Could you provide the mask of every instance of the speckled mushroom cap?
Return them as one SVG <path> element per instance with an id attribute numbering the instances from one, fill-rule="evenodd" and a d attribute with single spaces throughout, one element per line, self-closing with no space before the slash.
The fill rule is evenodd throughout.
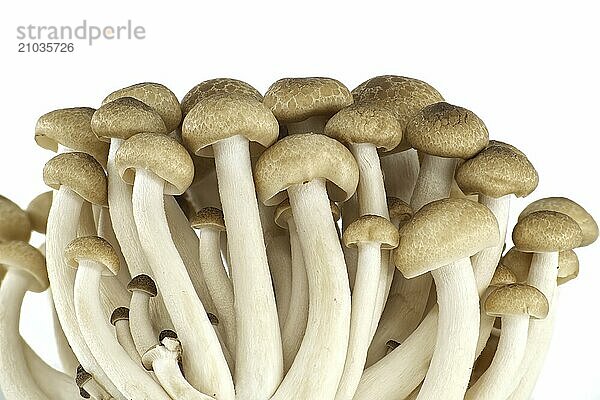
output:
<path id="1" fill-rule="evenodd" d="M 556 252 L 574 248 L 579 246 L 582 241 L 582 232 L 577 222 L 567 215 L 559 212 L 542 210 L 533 212 L 521 218 L 515 226 L 512 234 L 513 242 L 518 250 L 525 252 Z"/>
<path id="2" fill-rule="evenodd" d="M 578 258 L 576 254 L 573 250 L 567 250 L 559 253 L 559 268 L 557 278 L 557 284 L 561 285 L 571 280 L 576 278 L 579 274 L 579 262 Z"/>
<path id="3" fill-rule="evenodd" d="M 365 103 L 353 104 L 341 110 L 332 117 L 327 123 L 324 130 L 324 134 L 333 138 L 347 145 L 358 143 L 369 143 L 374 145 L 378 148 L 388 151 L 394 149 L 400 142 L 402 138 L 402 128 L 399 122 L 394 115 L 389 109 L 373 103 Z"/>
<path id="4" fill-rule="evenodd" d="M 0 242 L 12 240 L 17 240 L 27 242 L 29 241 L 31 234 L 31 225 L 27 213 L 16 204 L 7 198 L 0 195 Z"/>
<path id="5" fill-rule="evenodd" d="M 261 103 L 264 97 L 253 87 L 249 84 L 240 80 L 229 78 L 217 78 L 204 81 L 193 87 L 184 97 L 181 103 L 182 113 L 185 117 L 199 101 L 207 97 L 218 94 L 226 94 L 237 93 L 253 97 Z"/>
<path id="6" fill-rule="evenodd" d="M 499 240 L 499 230 L 497 221 L 489 209 L 483 205 L 466 199 L 442 199 L 428 204 L 419 210 L 400 230 L 400 242 L 393 255 L 395 265 L 406 278 L 412 278 L 446 265 L 463 258 L 472 256 L 483 249 L 497 244 Z"/>
<path id="7" fill-rule="evenodd" d="M 103 266 L 102 275 L 107 276 L 117 275 L 120 267 L 119 257 L 113 247 L 104 239 L 97 236 L 83 236 L 75 239 L 68 244 L 64 251 L 65 260 L 70 267 L 77 269 L 81 261 L 91 261 L 99 264 Z"/>
<path id="8" fill-rule="evenodd" d="M 29 220 L 31 224 L 31 228 L 35 231 L 44 234 L 46 233 L 47 220 L 52 203 L 53 193 L 52 191 L 48 191 L 37 196 L 31 201 L 27 207 L 26 212 Z"/>
<path id="9" fill-rule="evenodd" d="M 387 201 L 390 220 L 396 222 L 401 226 L 406 222 L 411 219 L 413 215 L 413 211 L 409 204 L 402 200 L 396 197 L 387 197 Z"/>
<path id="10" fill-rule="evenodd" d="M 283 124 L 302 121 L 315 116 L 332 116 L 340 110 L 354 102 L 349 90 L 343 83 L 331 78 L 313 77 L 305 78 L 284 78 L 273 83 L 266 92 L 263 102 L 265 106 L 271 110 L 279 122 Z"/>
<path id="11" fill-rule="evenodd" d="M 375 215 L 364 215 L 353 222 L 347 227 L 343 234 L 342 238 L 343 242 L 346 247 L 358 247 L 359 244 L 368 242 L 380 244 L 381 249 L 388 250 L 394 249 L 398 246 L 399 238 L 398 230 L 388 219 Z"/>
<path id="12" fill-rule="evenodd" d="M 288 219 L 293 217 L 290 203 L 288 198 L 287 198 L 275 208 L 274 215 L 274 219 L 276 224 L 280 227 L 284 229 L 288 229 Z M 340 209 L 334 201 L 330 201 L 330 207 L 332 212 L 332 216 L 334 221 L 338 221 L 341 215 Z"/>
<path id="13" fill-rule="evenodd" d="M 279 127 L 277 121 L 271 112 L 260 102 L 251 96 L 235 93 L 217 94 L 199 100 L 196 105 L 185 117 L 182 128 L 182 137 L 185 145 L 191 153 L 206 157 L 214 157 L 212 145 L 218 141 L 239 135 L 246 137 L 249 141 L 260 146 L 257 150 L 252 148 L 252 152 L 268 147 L 277 140 L 279 133 Z"/>
<path id="14" fill-rule="evenodd" d="M 74 151 L 83 152 L 91 155 L 105 168 L 108 156 L 109 145 L 99 139 L 94 133 L 91 127 L 91 122 L 95 109 L 83 107 L 54 110 L 41 116 L 38 120 L 35 129 L 35 140 L 38 145 L 52 151 L 57 152 L 59 144 Z"/>
<path id="15" fill-rule="evenodd" d="M 146 104 L 153 109 L 160 115 L 164 122 L 168 132 L 175 130 L 180 124 L 182 117 L 181 107 L 177 98 L 174 93 L 162 84 L 145 82 L 137 84 L 117 90 L 109 95 L 103 100 L 103 104 L 107 103 L 122 97 L 132 97 Z"/>
<path id="16" fill-rule="evenodd" d="M 105 207 L 108 206 L 107 193 L 107 179 L 103 168 L 93 157 L 85 153 L 75 152 L 60 154 L 49 160 L 44 167 L 43 172 L 43 179 L 46 185 L 56 190 L 60 189 L 62 185 L 72 190 L 88 202 Z"/>
<path id="17" fill-rule="evenodd" d="M 92 375 L 87 372 L 80 364 L 77 368 L 75 381 L 77 386 L 81 388 L 88 382 L 92 379 Z"/>
<path id="18" fill-rule="evenodd" d="M 170 195 L 180 195 L 192 184 L 194 173 L 194 166 L 190 155 L 183 146 L 175 140 L 163 134 L 142 133 L 133 136 L 125 141 L 120 147 L 115 156 L 115 163 L 119 174 L 125 182 L 131 185 L 134 184 L 136 170 L 142 168 L 150 171 L 165 180 L 164 193 Z"/>
<path id="19" fill-rule="evenodd" d="M 111 315 L 110 319 L 110 323 L 114 326 L 117 322 L 126 320 L 127 322 L 129 319 L 129 315 L 130 311 L 129 308 L 125 307 L 119 307 L 115 309 Z"/>
<path id="20" fill-rule="evenodd" d="M 502 286 L 512 284 L 518 282 L 516 274 L 509 268 L 503 265 L 504 264 L 499 264 L 497 267 L 491 280 L 489 286 Z"/>
<path id="21" fill-rule="evenodd" d="M 416 114 L 409 122 L 405 133 L 410 144 L 414 148 L 424 153 L 441 157 L 466 159 L 472 157 L 484 148 L 488 143 L 488 132 L 484 122 L 470 110 L 444 102 L 440 102 L 425 107 Z"/>
<path id="22" fill-rule="evenodd" d="M 23 241 L 12 240 L 0 243 L 0 269 L 7 271 L 13 269 L 29 274 L 31 278 L 29 290 L 35 292 L 43 292 L 49 287 L 49 283 L 46 266 L 45 258 L 39 250 Z"/>
<path id="23" fill-rule="evenodd" d="M 310 133 L 293 135 L 283 138 L 265 151 L 258 160 L 255 167 L 255 181 L 258 198 L 266 205 L 278 205 L 288 196 L 286 190 L 291 186 L 316 179 L 325 179 L 330 200 L 337 201 L 345 201 L 353 195 L 358 184 L 359 173 L 357 164 L 353 156 L 347 148 L 339 142 L 324 135 Z"/>
<path id="24" fill-rule="evenodd" d="M 493 317 L 514 316 L 529 316 L 536 319 L 541 319 L 546 318 L 549 310 L 548 300 L 541 291 L 534 287 L 526 284 L 514 283 L 497 288 L 489 294 L 485 301 L 484 306 L 485 310 L 488 315 Z"/>
<path id="25" fill-rule="evenodd" d="M 104 104 L 94 113 L 91 121 L 91 125 L 94 132 L 100 139 L 109 142 L 111 138 L 126 139 L 136 134 L 144 132 L 149 133 L 157 133 L 168 134 L 167 129 L 163 120 L 158 112 L 146 104 L 132 97 L 123 97 Z"/>
<path id="26" fill-rule="evenodd" d="M 532 212 L 544 210 L 556 211 L 568 215 L 579 224 L 583 234 L 583 239 L 580 246 L 586 246 L 596 241 L 599 233 L 597 224 L 593 217 L 581 206 L 572 200 L 564 197 L 548 197 L 537 200 L 530 204 L 523 210 L 519 216 L 519 220 Z"/>
<path id="27" fill-rule="evenodd" d="M 191 218 L 190 223 L 191 227 L 195 229 L 213 229 L 217 231 L 225 231 L 226 229 L 223 212 L 219 209 L 214 207 L 205 207 L 200 210 Z"/>
<path id="28" fill-rule="evenodd" d="M 158 291 L 156 284 L 153 279 L 149 276 L 145 274 L 141 274 L 134 277 L 130 281 L 127 286 L 127 290 L 132 293 L 135 292 L 141 292 L 146 293 L 150 297 L 157 297 Z"/>
<path id="29" fill-rule="evenodd" d="M 482 194 L 489 197 L 498 198 L 512 194 L 518 197 L 525 197 L 535 190 L 539 181 L 537 172 L 529 160 L 520 152 L 516 152 L 508 146 L 488 146 L 472 158 L 467 160 L 456 169 L 455 178 L 457 184 L 465 194 Z"/>
<path id="30" fill-rule="evenodd" d="M 519 251 L 516 247 L 513 247 L 501 258 L 500 263 L 511 270 L 517 278 L 516 282 L 522 283 L 527 282 L 533 254 Z M 578 276 L 579 262 L 577 256 L 573 250 L 569 249 L 568 250 L 560 251 L 558 259 L 558 281 L 560 282 L 565 278 L 571 277 L 565 281 L 563 283 Z M 574 272 L 576 276 L 571 276 Z"/>

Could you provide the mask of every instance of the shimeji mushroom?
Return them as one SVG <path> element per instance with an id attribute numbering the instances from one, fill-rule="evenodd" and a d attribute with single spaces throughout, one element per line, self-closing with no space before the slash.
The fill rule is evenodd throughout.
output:
<path id="1" fill-rule="evenodd" d="M 75 311 L 82 335 L 98 363 L 123 395 L 132 399 L 169 399 L 160 386 L 134 361 L 117 340 L 104 317 L 99 291 L 101 276 L 107 276 L 116 275 L 120 266 L 118 256 L 108 242 L 98 236 L 87 236 L 74 239 L 66 247 L 64 251 L 64 257 L 67 264 L 72 268 L 77 269 L 74 291 Z"/>
<path id="2" fill-rule="evenodd" d="M 509 269 L 515 274 L 517 283 L 527 283 L 529 273 L 532 261 L 533 253 L 519 251 L 516 247 L 511 247 L 500 260 L 500 264 Z M 558 257 L 558 263 L 557 282 L 559 285 L 577 277 L 579 270 L 579 262 L 576 254 L 573 250 L 569 249 L 568 250 L 560 251 Z"/>
<path id="3" fill-rule="evenodd" d="M 75 382 L 79 390 L 79 395 L 83 398 L 92 398 L 96 400 L 111 400 L 114 398 L 108 394 L 94 379 L 80 364 L 76 369 Z"/>
<path id="4" fill-rule="evenodd" d="M 487 297 L 484 304 L 485 311 L 488 315 L 501 318 L 502 326 L 499 343 L 493 359 L 487 370 L 467 392 L 465 399 L 483 399 L 490 400 L 494 399 L 503 400 L 509 396 L 512 382 L 525 352 L 530 317 L 541 320 L 547 316 L 549 307 L 546 297 L 536 288 L 525 284 L 511 284 L 494 289 Z"/>
<path id="5" fill-rule="evenodd" d="M 29 241 L 31 234 L 31 224 L 29 219 L 27 213 L 16 204 L 7 198 L 0 195 L 0 221 L 2 222 L 0 225 L 0 242 L 11 240 L 17 240 L 27 242 Z"/>
<path id="6" fill-rule="evenodd" d="M 358 385 L 366 359 L 370 341 L 372 337 L 373 325 L 377 316 L 379 282 L 378 277 L 382 259 L 382 250 L 392 250 L 398 246 L 399 236 L 397 228 L 387 219 L 378 215 L 364 215 L 348 226 L 343 235 L 343 241 L 346 246 L 356 246 L 358 250 L 358 266 L 355 285 L 352 295 L 352 308 L 350 333 L 347 356 L 343 374 L 335 398 L 339 400 L 348 400 L 352 398 Z"/>
<path id="7" fill-rule="evenodd" d="M 184 117 L 191 111 L 198 102 L 207 97 L 215 95 L 228 93 L 246 95 L 254 98 L 259 101 L 263 101 L 263 96 L 253 87 L 247 83 L 233 78 L 216 78 L 201 82 L 188 91 L 181 102 L 182 113 Z"/>
<path id="8" fill-rule="evenodd" d="M 141 274 L 134 277 L 128 285 L 127 289 L 132 293 L 130 308 L 130 322 L 132 338 L 138 353 L 141 357 L 149 349 L 157 344 L 156 335 L 150 317 L 150 299 L 156 297 L 158 292 L 155 282 L 149 275 Z"/>
<path id="9" fill-rule="evenodd" d="M 138 353 L 134 342 L 132 336 L 129 320 L 129 308 L 125 307 L 117 307 L 110 316 L 110 322 L 115 328 L 116 337 L 118 342 L 132 359 L 137 362 L 141 361 L 141 357 Z"/>
<path id="10" fill-rule="evenodd" d="M 494 216 L 488 208 L 472 201 L 460 199 L 444 199 L 430 203 L 417 212 L 413 218 L 400 229 L 400 243 L 394 253 L 394 262 L 406 278 L 411 278 L 431 271 L 435 282 L 439 308 L 439 319 L 436 344 L 431 363 L 418 397 L 420 399 L 462 399 L 466 391 L 471 369 L 475 356 L 479 332 L 479 298 L 474 275 L 469 257 L 483 249 L 495 245 L 499 237 L 498 225 Z"/>
<path id="11" fill-rule="evenodd" d="M 52 191 L 48 191 L 37 196 L 28 204 L 26 211 L 28 217 L 31 224 L 31 229 L 37 232 L 44 234 L 46 233 L 48 215 L 52 204 Z"/>
<path id="12" fill-rule="evenodd" d="M 309 77 L 305 78 L 284 78 L 273 83 L 266 92 L 263 103 L 271 110 L 279 122 L 286 127 L 287 134 L 308 133 L 315 133 L 322 134 L 327 121 L 342 108 L 352 104 L 353 100 L 348 88 L 340 82 L 332 78 L 316 77 Z"/>
<path id="13" fill-rule="evenodd" d="M 47 289 L 49 285 L 44 256 L 35 248 L 23 241 L 7 241 L 0 243 L 0 268 L 6 272 L 0 287 L 0 349 L 0 366 L 0 385 L 5 396 L 10 399 L 35 400 L 49 400 L 49 398 L 36 383 L 33 376 L 30 372 L 24 354 L 19 331 L 19 319 L 23 299 L 27 291 L 42 292 Z"/>
<path id="14" fill-rule="evenodd" d="M 269 270 L 251 166 L 250 146 L 269 147 L 278 137 L 278 125 L 272 113 L 253 97 L 241 94 L 225 93 L 206 97 L 200 100 L 184 119 L 182 133 L 185 145 L 193 154 L 215 158 L 220 197 L 226 226 L 231 265 L 231 272 L 235 298 L 236 343 L 235 350 L 236 367 L 235 376 L 237 397 L 257 399 L 271 396 L 281 381 L 283 373 L 283 361 L 279 322 Z"/>
<path id="15" fill-rule="evenodd" d="M 358 167 L 351 153 L 340 143 L 326 136 L 315 134 L 295 134 L 282 139 L 266 150 L 257 161 L 255 172 L 257 193 L 262 202 L 268 205 L 280 204 L 288 195 L 302 250 L 309 284 L 309 317 L 304 338 L 293 364 L 272 399 L 277 400 L 281 399 L 334 398 L 343 370 L 346 357 L 350 324 L 350 295 L 345 262 L 330 207 L 330 201 L 345 201 L 353 194 L 358 183 Z"/>

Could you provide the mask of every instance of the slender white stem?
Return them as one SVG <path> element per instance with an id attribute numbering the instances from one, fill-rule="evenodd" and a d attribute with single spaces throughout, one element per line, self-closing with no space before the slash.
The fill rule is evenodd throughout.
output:
<path id="1" fill-rule="evenodd" d="M 384 174 L 386 193 L 390 196 L 396 197 L 408 203 L 412 195 L 417 179 L 420 167 L 418 158 L 417 151 L 412 149 L 401 152 L 381 156 L 381 166 Z"/>
<path id="2" fill-rule="evenodd" d="M 50 400 L 38 385 L 29 371 L 21 343 L 21 338 L 19 332 L 19 325 L 20 313 L 23 299 L 31 283 L 31 278 L 24 272 L 11 269 L 7 271 L 0 287 L 0 350 L 0 385 L 4 394 L 8 399 L 21 400 Z"/>
<path id="3" fill-rule="evenodd" d="M 117 340 L 119 343 L 131 358 L 133 360 L 139 363 L 141 361 L 141 357 L 138 353 L 134 342 L 132 336 L 130 329 L 130 325 L 129 321 L 125 320 L 121 320 L 115 322 L 115 331 Z"/>
<path id="4" fill-rule="evenodd" d="M 138 353 L 141 356 L 152 347 L 158 344 L 158 336 L 154 330 L 150 318 L 149 303 L 150 299 L 147 293 L 140 291 L 133 291 L 130 306 L 130 322 L 132 338 Z"/>
<path id="5" fill-rule="evenodd" d="M 454 177 L 454 173 L 456 165 L 456 159 L 439 157 L 427 154 L 424 154 L 423 160 L 412 196 L 410 202 L 411 207 L 415 213 L 425 205 L 433 201 L 448 197 Z"/>
<path id="6" fill-rule="evenodd" d="M 295 360 L 272 400 L 333 399 L 343 371 L 346 356 L 350 324 L 350 294 L 345 263 L 333 219 L 324 181 L 317 179 L 304 184 L 294 185 L 288 189 L 289 198 L 305 262 L 309 286 L 309 317 L 304 338 Z"/>
<path id="7" fill-rule="evenodd" d="M 289 237 L 283 230 L 274 235 L 270 240 L 265 236 L 266 251 L 275 295 L 279 322 L 281 327 L 285 322 L 290 306 L 292 286 L 292 264 Z"/>
<path id="8" fill-rule="evenodd" d="M 63 371 L 70 376 L 74 376 L 77 368 L 80 363 L 77 359 L 70 346 L 58 318 L 54 304 L 51 287 L 48 290 L 48 296 L 51 308 L 53 324 L 54 337 L 58 352 L 59 357 Z"/>
<path id="9" fill-rule="evenodd" d="M 283 372 L 283 360 L 279 321 L 266 253 L 251 166 L 248 139 L 239 135 L 219 141 L 213 145 L 219 189 L 227 233 L 231 262 L 231 269 L 235 298 L 236 338 L 236 365 L 235 376 L 237 397 L 247 400 L 257 400 L 269 398 L 275 391 L 282 380 Z"/>
<path id="10" fill-rule="evenodd" d="M 371 338 L 372 324 L 376 317 L 377 307 L 377 297 L 379 278 L 381 267 L 381 251 L 379 243 L 369 242 L 365 243 L 358 243 L 358 266 L 356 280 L 352 300 L 351 323 L 348 350 L 344 370 L 335 399 L 340 400 L 348 400 L 352 399 L 359 383 L 367 356 L 367 352 Z"/>
<path id="11" fill-rule="evenodd" d="M 109 242 L 119 257 L 120 265 L 127 266 L 127 263 L 124 257 L 119 243 L 115 235 L 113 228 L 113 224 L 110 215 L 109 208 L 100 208 L 98 224 L 98 236 L 103 238 Z M 122 287 L 125 288 L 131 279 L 128 268 L 120 268 L 116 278 Z"/>
<path id="12" fill-rule="evenodd" d="M 206 315 L 206 311 L 196 292 L 171 236 L 165 212 L 163 191 L 165 182 L 150 171 L 139 169 L 136 173 L 132 197 L 134 218 L 139 232 L 141 244 L 148 260 L 158 287 L 169 300 L 165 305 L 184 348 L 188 350 L 183 360 L 188 379 L 192 385 L 203 392 L 217 395 L 220 399 L 229 400 L 234 398 L 233 382 L 217 338 Z"/>
<path id="13" fill-rule="evenodd" d="M 342 230 L 345 231 L 347 227 L 359 217 L 358 202 L 357 194 L 356 193 L 349 199 L 342 204 Z M 358 253 L 356 248 L 343 246 L 343 252 L 347 268 L 349 280 L 349 284 L 352 292 L 354 289 L 354 285 L 356 277 Z"/>
<path id="14" fill-rule="evenodd" d="M 465 398 L 469 400 L 473 399 L 492 400 L 505 400 L 510 394 L 511 383 L 519 367 L 524 354 L 527 341 L 527 334 L 529 323 L 529 316 L 525 315 L 520 315 L 516 316 L 506 316 L 502 317 L 502 330 L 497 349 L 490 365 L 486 371 L 468 391 Z"/>

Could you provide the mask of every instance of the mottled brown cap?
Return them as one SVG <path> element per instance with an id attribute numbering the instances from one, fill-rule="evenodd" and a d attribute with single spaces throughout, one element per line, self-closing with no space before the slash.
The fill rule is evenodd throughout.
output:
<path id="1" fill-rule="evenodd" d="M 362 102 L 354 104 L 342 109 L 331 118 L 327 123 L 324 130 L 324 134 L 333 138 L 347 145 L 359 143 L 368 143 L 386 151 L 394 149 L 400 142 L 402 138 L 402 128 L 399 122 L 394 115 L 389 109 L 373 103 Z"/>
<path id="2" fill-rule="evenodd" d="M 349 90 L 343 83 L 331 78 L 309 77 L 307 78 L 284 78 L 273 83 L 266 92 L 263 102 L 265 106 L 271 110 L 279 122 L 283 124 L 302 121 L 315 116 L 332 116 L 340 110 L 354 102 Z"/>
<path id="3" fill-rule="evenodd" d="M 35 292 L 43 292 L 49 287 L 49 283 L 46 266 L 45 258 L 39 250 L 23 241 L 12 240 L 0 243 L 0 269 L 7 271 L 11 269 L 17 270 L 29 274 L 31 278 L 29 290 Z"/>
<path id="4" fill-rule="evenodd" d="M 512 238 L 516 248 L 521 251 L 526 252 L 556 252 L 574 248 L 579 246 L 582 241 L 582 232 L 580 227 L 577 222 L 567 215 L 559 212 L 542 210 L 533 212 L 520 219 L 513 229 Z"/>
<path id="5" fill-rule="evenodd" d="M 44 234 L 46 233 L 47 220 L 52 203 L 53 193 L 52 191 L 48 191 L 37 196 L 28 204 L 26 211 L 27 215 L 31 224 L 31 228 L 35 231 Z M 1 216 L 0 220 L 2 220 Z"/>
<path id="6" fill-rule="evenodd" d="M 540 180 L 537 172 L 529 160 L 520 152 L 516 152 L 508 146 L 487 146 L 474 157 L 465 161 L 456 169 L 455 180 L 462 191 L 466 194 L 482 194 L 489 197 L 498 198 L 512 194 L 518 197 L 525 197 L 535 190 Z"/>
<path id="7" fill-rule="evenodd" d="M 159 113 L 146 104 L 132 97 L 122 97 L 102 105 L 93 115 L 91 122 L 91 127 L 100 140 L 109 142 L 111 138 L 126 139 L 134 135 L 142 132 L 167 134 L 167 128 Z"/>
<path id="8" fill-rule="evenodd" d="M 496 245 L 499 240 L 499 230 L 497 221 L 491 211 L 483 205 L 466 199 L 442 199 L 428 204 L 421 208 L 400 230 L 400 242 L 393 255 L 395 265 L 406 278 L 412 278 L 446 265 L 463 258 L 472 256 L 483 249 Z"/>
<path id="9" fill-rule="evenodd" d="M 491 280 L 489 286 L 502 286 L 512 284 L 518 282 L 516 274 L 509 268 L 503 265 L 504 264 L 499 264 L 497 267 Z"/>
<path id="10" fill-rule="evenodd" d="M 114 326 L 117 322 L 122 321 L 129 321 L 129 315 L 130 311 L 129 308 L 125 307 L 119 307 L 115 309 L 111 315 L 110 320 L 111 324 Z"/>
<path id="11" fill-rule="evenodd" d="M 35 140 L 38 145 L 52 151 L 57 152 L 59 144 L 74 151 L 83 152 L 91 155 L 105 168 L 108 156 L 109 145 L 99 139 L 94 133 L 91 126 L 91 122 L 95 109 L 84 107 L 70 108 L 56 110 L 43 115 L 38 120 L 35 129 Z"/>
<path id="12" fill-rule="evenodd" d="M 191 227 L 195 229 L 213 229 L 217 231 L 225 231 L 226 229 L 223 212 L 219 209 L 214 207 L 205 207 L 200 210 L 191 218 L 190 223 Z"/>
<path id="13" fill-rule="evenodd" d="M 534 287 L 526 284 L 514 283 L 497 288 L 489 294 L 485 301 L 484 306 L 485 310 L 488 315 L 493 317 L 514 316 L 529 316 L 536 319 L 541 319 L 546 318 L 549 310 L 548 300 L 541 291 Z"/>
<path id="14" fill-rule="evenodd" d="M 119 174 L 126 183 L 133 185 L 135 178 L 135 171 L 140 168 L 148 170 L 161 178 L 165 181 L 164 192 L 169 195 L 180 195 L 192 184 L 194 173 L 194 166 L 190 155 L 184 147 L 174 139 L 162 134 L 142 133 L 131 137 L 121 145 L 116 154 L 115 161 Z"/>
<path id="15" fill-rule="evenodd" d="M 167 330 L 162 330 L 159 334 L 159 342 L 161 342 L 166 338 L 170 338 L 177 339 L 178 337 L 178 335 L 173 330 L 165 329 Z"/>
<path id="16" fill-rule="evenodd" d="M 398 246 L 399 238 L 398 230 L 388 219 L 375 215 L 365 215 L 360 217 L 349 225 L 344 232 L 342 238 L 343 242 L 346 247 L 358 247 L 358 243 L 380 243 L 381 249 L 388 250 L 394 249 Z"/>
<path id="17" fill-rule="evenodd" d="M 58 190 L 63 185 L 76 193 L 90 203 L 106 207 L 108 206 L 107 193 L 107 178 L 104 170 L 100 164 L 91 156 L 85 153 L 77 152 L 70 152 L 57 155 L 46 163 L 43 170 L 43 179 L 45 184 L 53 189 Z"/>
<path id="18" fill-rule="evenodd" d="M 31 235 L 31 224 L 29 219 L 27 213 L 16 204 L 7 198 L 0 195 L 0 242 L 14 240 L 28 242 Z"/>
<path id="19" fill-rule="evenodd" d="M 310 133 L 293 135 L 283 138 L 265 151 L 258 160 L 255 167 L 255 180 L 258 197 L 264 204 L 270 206 L 280 204 L 287 196 L 286 190 L 293 185 L 300 184 L 316 179 L 324 179 L 327 183 L 327 188 L 331 201 L 345 201 L 353 195 L 358 184 L 359 173 L 357 164 L 353 156 L 347 148 L 339 142 L 324 135 Z"/>
<path id="20" fill-rule="evenodd" d="M 215 314 L 208 312 L 207 313 L 207 317 L 211 324 L 211 325 L 216 326 L 219 324 L 219 320 L 218 318 Z"/>
<path id="21" fill-rule="evenodd" d="M 239 135 L 245 137 L 253 144 L 252 153 L 256 154 L 276 141 L 279 134 L 279 127 L 277 121 L 271 112 L 260 102 L 253 97 L 235 93 L 230 94 L 218 94 L 201 99 L 191 111 L 185 117 L 182 128 L 182 137 L 185 145 L 191 153 L 206 157 L 214 157 L 212 145 L 222 140 Z"/>
<path id="22" fill-rule="evenodd" d="M 472 157 L 484 148 L 488 143 L 488 131 L 482 120 L 470 110 L 444 102 L 440 102 L 425 107 L 414 116 L 409 122 L 405 133 L 409 142 L 413 148 L 427 154 L 441 157 L 466 159 Z"/>
<path id="23" fill-rule="evenodd" d="M 229 78 L 217 78 L 204 81 L 193 87 L 184 97 L 181 103 L 181 106 L 184 117 L 190 112 L 199 101 L 207 97 L 220 94 L 227 94 L 236 93 L 253 97 L 261 103 L 264 97 L 253 87 L 249 84 L 240 80 Z"/>
<path id="24" fill-rule="evenodd" d="M 559 268 L 557 278 L 557 284 L 561 285 L 571 280 L 576 278 L 579 274 L 579 262 L 578 258 L 576 254 L 573 250 L 567 250 L 559 253 Z"/>
<path id="25" fill-rule="evenodd" d="M 181 122 L 182 116 L 181 108 L 178 100 L 174 93 L 162 84 L 145 82 L 137 84 L 117 90 L 106 97 L 102 103 L 105 104 L 122 97 L 132 97 L 146 104 L 150 107 L 158 112 L 163 120 L 168 132 L 175 130 Z"/>
<path id="26" fill-rule="evenodd" d="M 597 224 L 593 217 L 581 206 L 572 200 L 564 197 L 548 197 L 537 200 L 530 204 L 523 210 L 519 216 L 519 220 L 532 212 L 544 210 L 556 211 L 567 215 L 577 222 L 582 230 L 583 236 L 582 243 L 578 246 L 586 246 L 596 241 L 599 233 Z"/>
<path id="27" fill-rule="evenodd" d="M 119 257 L 114 249 L 105 239 L 95 236 L 83 236 L 75 239 L 68 244 L 64 252 L 66 263 L 72 268 L 78 268 L 81 261 L 92 261 L 101 265 L 105 268 L 102 272 L 102 276 L 108 276 L 117 275 L 120 267 Z"/>
<path id="28" fill-rule="evenodd" d="M 401 226 L 413 217 L 413 211 L 409 204 L 402 200 L 396 197 L 387 197 L 388 209 L 391 221 L 398 222 L 400 226 Z"/>
<path id="29" fill-rule="evenodd" d="M 516 247 L 512 247 L 502 258 L 500 263 L 511 270 L 515 275 L 517 279 L 516 282 L 522 283 L 527 282 L 533 254 L 519 251 Z M 560 251 L 558 259 L 558 280 L 559 284 L 574 278 L 578 275 L 579 267 L 579 262 L 577 256 L 573 250 L 569 249 L 568 250 Z"/>
<path id="30" fill-rule="evenodd" d="M 131 279 L 127 286 L 127 290 L 132 293 L 135 292 L 142 292 L 146 294 L 151 297 L 157 297 L 158 291 L 156 284 L 153 279 L 149 276 L 145 274 L 140 274 Z"/>

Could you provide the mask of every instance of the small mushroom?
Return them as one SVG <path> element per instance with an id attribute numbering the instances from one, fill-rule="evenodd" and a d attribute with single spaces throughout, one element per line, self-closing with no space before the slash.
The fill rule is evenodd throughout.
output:
<path id="1" fill-rule="evenodd" d="M 80 364 L 76 370 L 75 383 L 79 389 L 79 393 L 81 397 L 87 399 L 92 398 L 96 400 L 109 400 L 113 399 L 94 379 L 92 375 L 87 372 Z"/>
<path id="2" fill-rule="evenodd" d="M 150 317 L 150 299 L 156 297 L 158 292 L 155 282 L 149 275 L 142 274 L 134 277 L 128 285 L 127 289 L 132 293 L 130 308 L 130 321 L 132 338 L 139 356 L 143 356 L 148 349 L 158 344 L 156 340 L 156 335 Z"/>
<path id="3" fill-rule="evenodd" d="M 48 191 L 37 196 L 30 202 L 26 209 L 27 215 L 31 223 L 31 229 L 37 232 L 44 234 L 46 233 L 46 229 L 48 216 L 52 202 L 52 191 Z"/>
<path id="4" fill-rule="evenodd" d="M 131 332 L 129 318 L 129 308 L 125 307 L 117 307 L 110 316 L 110 322 L 115 328 L 116 336 L 117 340 L 123 349 L 128 353 L 132 360 L 139 362 L 141 358 L 137 351 Z"/>

